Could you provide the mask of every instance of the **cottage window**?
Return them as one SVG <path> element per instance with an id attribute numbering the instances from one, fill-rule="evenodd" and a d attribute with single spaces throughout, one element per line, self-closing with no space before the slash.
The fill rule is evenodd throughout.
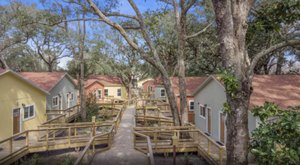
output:
<path id="1" fill-rule="evenodd" d="M 192 99 L 189 103 L 189 109 L 190 111 L 194 111 L 194 101 Z"/>
<path id="2" fill-rule="evenodd" d="M 104 96 L 108 96 L 108 89 L 104 89 Z"/>
<path id="3" fill-rule="evenodd" d="M 96 91 L 96 97 L 97 99 L 101 99 L 102 97 L 102 91 L 103 90 L 99 89 Z"/>
<path id="4" fill-rule="evenodd" d="M 117 96 L 121 96 L 121 89 L 119 89 L 121 88 L 117 89 Z"/>
<path id="5" fill-rule="evenodd" d="M 52 105 L 54 106 L 58 106 L 58 96 L 56 96 L 52 98 Z"/>
<path id="6" fill-rule="evenodd" d="M 74 99 L 74 97 L 73 93 L 70 92 L 70 96 L 68 97 L 70 97 L 70 101 Z"/>
<path id="7" fill-rule="evenodd" d="M 161 97 L 165 97 L 165 89 L 161 89 L 160 97 L 161 95 Z"/>
<path id="8" fill-rule="evenodd" d="M 205 108 L 204 106 L 200 105 L 200 116 L 205 118 L 206 117 L 206 113 Z"/>
<path id="9" fill-rule="evenodd" d="M 28 119 L 34 117 L 34 107 L 35 106 L 32 105 L 24 107 L 24 119 Z"/>

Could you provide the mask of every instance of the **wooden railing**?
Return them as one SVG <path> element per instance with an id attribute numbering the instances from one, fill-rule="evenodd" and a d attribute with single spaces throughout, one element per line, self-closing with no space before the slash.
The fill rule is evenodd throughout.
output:
<path id="1" fill-rule="evenodd" d="M 113 122 L 95 123 L 91 122 L 79 123 L 61 123 L 60 120 L 64 120 L 65 114 L 60 115 L 55 118 L 44 123 L 37 129 L 31 130 L 27 130 L 5 139 L 0 142 L 0 164 L 10 164 L 29 153 L 61 149 L 76 147 L 86 146 L 88 141 L 89 143 L 92 139 L 92 145 L 95 146 L 101 144 L 109 144 L 106 142 L 111 142 L 113 136 L 116 132 L 116 130 L 119 126 L 123 111 L 126 107 L 126 103 L 121 106 L 121 109 L 118 113 Z"/>
<path id="2" fill-rule="evenodd" d="M 76 165 L 83 164 L 90 164 L 90 163 L 93 159 L 94 156 L 96 152 L 94 141 L 100 138 L 106 137 L 107 139 L 107 147 L 97 150 L 97 152 L 100 152 L 105 150 L 110 149 L 110 148 L 112 144 L 112 140 L 120 124 L 123 113 L 126 107 L 125 105 L 124 105 L 117 115 L 114 121 L 114 123 L 109 132 L 104 134 L 97 135 L 92 137 L 88 143 L 86 145 L 84 149 L 79 156 L 74 164 Z"/>
<path id="3" fill-rule="evenodd" d="M 92 124 L 94 125 L 75 126 L 52 128 L 39 129 L 31 130 L 27 130 L 21 133 L 15 135 L 4 140 L 0 141 L 0 146 L 2 149 L 0 152 L 0 164 L 7 164 L 12 163 L 21 157 L 29 153 L 67 148 L 85 146 L 86 142 L 88 142 L 91 137 L 97 134 L 101 133 L 106 132 L 111 126 L 104 125 L 100 125 Z M 94 144 L 103 144 L 105 141 L 105 139 L 97 139 L 97 142 Z"/>
<path id="4" fill-rule="evenodd" d="M 150 137 L 140 133 L 136 132 L 134 132 L 134 147 L 135 149 L 140 151 L 146 153 L 149 159 L 150 163 L 150 165 L 155 165 L 153 152 L 152 149 L 152 144 L 150 138 Z M 136 138 L 137 137 L 141 137 L 146 139 L 147 143 L 147 151 L 144 151 L 143 148 L 141 148 L 137 147 L 136 142 L 135 144 Z"/>
<path id="5" fill-rule="evenodd" d="M 60 122 L 62 117 L 63 119 L 64 117 L 65 122 L 69 122 L 67 121 L 74 119 L 78 114 L 79 116 L 80 110 L 80 109 L 79 105 L 75 105 L 75 106 L 68 108 L 64 110 L 46 110 L 46 112 L 48 116 L 53 115 L 57 117 L 54 117 L 54 118 L 47 121 L 46 124 L 53 123 L 57 122 L 58 121 Z"/>
<path id="6" fill-rule="evenodd" d="M 110 149 L 110 148 L 112 144 L 112 139 L 114 135 L 114 133 L 115 128 L 113 125 L 112 127 L 108 133 L 106 133 L 94 136 L 91 138 L 75 162 L 74 165 L 85 164 L 90 164 L 93 159 L 94 155 L 95 155 L 96 151 L 98 152 L 103 151 Z M 97 150 L 96 148 L 95 141 L 100 138 L 105 138 L 107 146 L 104 148 L 99 149 Z"/>
<path id="7" fill-rule="evenodd" d="M 193 126 L 171 126 L 167 127 L 138 127 L 134 128 L 134 131 L 149 137 L 152 142 L 152 146 L 154 153 L 158 153 L 173 152 L 173 145 L 177 146 L 176 147 L 176 152 L 196 152 L 207 160 L 211 164 L 224 164 L 226 157 L 226 152 L 225 147 L 217 143 L 211 138 L 201 131 Z M 147 143 L 144 139 L 139 139 L 135 138 L 134 145 L 141 151 L 145 150 Z"/>

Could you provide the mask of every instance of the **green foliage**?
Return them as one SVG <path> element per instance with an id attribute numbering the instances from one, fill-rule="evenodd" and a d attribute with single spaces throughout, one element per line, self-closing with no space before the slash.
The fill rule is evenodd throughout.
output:
<path id="1" fill-rule="evenodd" d="M 277 105 L 273 103 L 269 102 L 265 102 L 263 106 L 255 106 L 252 111 L 254 116 L 255 116 L 259 117 L 260 121 L 264 123 L 265 123 L 268 118 L 279 114 L 279 109 Z"/>
<path id="2" fill-rule="evenodd" d="M 39 161 L 40 163 L 40 158 L 38 154 L 33 154 L 32 157 L 25 157 L 25 159 L 21 159 L 20 161 L 22 162 L 19 162 L 23 165 L 36 165 L 40 164 Z"/>
<path id="3" fill-rule="evenodd" d="M 235 98 L 239 87 L 238 81 L 236 77 L 232 73 L 225 71 L 224 71 L 220 74 L 220 78 L 222 82 L 224 82 L 225 87 L 226 91 L 227 95 L 228 94 L 233 98 Z"/>
<path id="4" fill-rule="evenodd" d="M 75 157 L 68 155 L 66 156 L 65 156 L 62 162 L 62 165 L 73 165 Z"/>
<path id="5" fill-rule="evenodd" d="M 230 106 L 226 101 L 224 104 L 223 102 L 223 107 L 225 108 L 222 110 L 226 113 L 230 113 L 232 110 Z"/>
<path id="6" fill-rule="evenodd" d="M 260 164 L 295 164 L 300 164 L 300 114 L 297 112 L 291 112 L 287 110 L 281 110 L 278 106 L 271 103 L 265 103 L 265 105 L 260 107 L 255 107 L 254 115 L 262 119 L 262 123 L 252 133 L 252 139 L 250 145 L 251 152 L 256 158 Z M 273 120 L 267 121 L 268 118 Z M 262 111 L 260 113 L 257 111 Z"/>
<path id="7" fill-rule="evenodd" d="M 269 0 L 267 1 L 263 1 L 260 6 L 261 7 L 257 10 L 256 11 L 256 15 L 255 13 L 256 18 L 254 22 L 254 25 L 257 30 L 272 31 L 279 31 L 282 23 L 285 24 L 289 24 L 293 23 L 298 20 L 299 20 L 300 16 L 300 12 L 299 7 L 300 9 L 300 1 L 296 0 L 287 0 L 281 1 L 283 0 Z"/>
<path id="8" fill-rule="evenodd" d="M 87 121 L 90 121 L 88 122 L 92 121 L 92 117 L 95 116 L 99 115 L 98 114 L 99 107 L 96 102 L 96 99 L 94 95 L 90 94 L 87 98 L 86 105 Z"/>

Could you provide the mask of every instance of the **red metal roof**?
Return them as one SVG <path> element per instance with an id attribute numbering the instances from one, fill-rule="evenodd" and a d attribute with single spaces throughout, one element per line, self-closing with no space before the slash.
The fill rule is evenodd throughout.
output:
<path id="1" fill-rule="evenodd" d="M 6 71 L 5 69 L 0 68 L 0 74 Z"/>
<path id="2" fill-rule="evenodd" d="M 23 76 L 24 78 L 29 80 L 36 84 L 36 85 L 49 92 L 66 74 L 65 72 L 20 72 L 19 74 Z"/>
<path id="3" fill-rule="evenodd" d="M 90 78 L 88 79 L 96 79 L 101 82 L 101 83 L 105 85 L 108 84 L 122 84 L 121 78 L 117 77 L 118 76 L 103 75 L 92 75 L 88 77 Z"/>
<path id="4" fill-rule="evenodd" d="M 191 96 L 193 95 L 193 91 L 196 90 L 197 87 L 204 82 L 207 78 L 208 77 L 185 77 L 186 89 L 186 94 L 187 96 Z M 170 78 L 171 80 L 172 85 L 175 95 L 179 95 L 180 94 L 179 89 L 180 87 L 179 82 L 179 78 L 177 77 L 172 77 Z"/>
<path id="5" fill-rule="evenodd" d="M 253 92 L 250 99 L 250 106 L 252 107 L 255 105 L 259 106 L 263 105 L 265 101 L 273 102 L 277 104 L 281 107 L 283 108 L 287 108 L 289 106 L 299 106 L 300 104 L 300 75 L 255 75 L 253 79 L 252 88 L 253 86 Z"/>

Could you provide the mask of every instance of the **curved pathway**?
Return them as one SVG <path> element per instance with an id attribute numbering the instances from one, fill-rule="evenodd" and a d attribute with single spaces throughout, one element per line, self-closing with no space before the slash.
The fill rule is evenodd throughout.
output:
<path id="1" fill-rule="evenodd" d="M 109 150 L 102 152 L 96 154 L 93 160 L 92 164 L 97 165 L 95 164 L 112 165 L 148 165 L 149 163 L 148 157 L 144 154 L 134 149 L 133 138 L 134 117 L 135 113 L 135 109 L 132 105 L 130 107 L 126 109 L 122 117 L 120 125 L 114 138 L 112 146 Z"/>

